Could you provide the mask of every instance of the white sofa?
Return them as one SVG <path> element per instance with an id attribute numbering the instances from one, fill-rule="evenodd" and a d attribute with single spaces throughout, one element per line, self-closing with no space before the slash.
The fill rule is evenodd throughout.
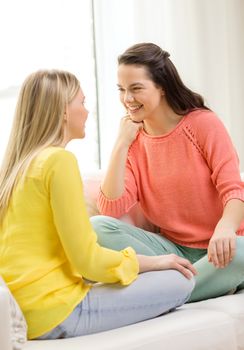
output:
<path id="1" fill-rule="evenodd" d="M 244 290 L 236 294 L 184 305 L 176 311 L 160 317 L 129 326 L 113 330 L 92 335 L 68 339 L 64 339 L 44 341 L 29 341 L 24 345 L 23 350 L 106 350 L 137 350 L 135 349 L 146 350 L 150 349 L 157 350 L 237 350 L 244 349 Z M 6 289 L 0 286 L 0 350 L 12 350 L 10 339 L 10 306 Z M 84 182 L 84 186 L 89 214 L 93 215 L 97 213 L 95 201 L 100 181 L 101 174 L 98 173 L 87 176 L 83 176 Z M 144 227 L 148 225 L 142 216 L 141 211 L 137 208 L 133 208 L 131 212 L 121 219 L 138 224 Z"/>

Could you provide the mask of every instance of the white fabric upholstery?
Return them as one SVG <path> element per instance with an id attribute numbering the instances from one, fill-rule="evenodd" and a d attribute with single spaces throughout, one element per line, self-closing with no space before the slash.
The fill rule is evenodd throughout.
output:
<path id="1" fill-rule="evenodd" d="M 6 350 L 12 350 L 11 333 L 11 323 L 10 316 L 11 314 L 9 300 L 9 295 L 5 288 L 4 289 L 1 285 L 0 288 L 0 339 L 1 349 Z"/>
<path id="2" fill-rule="evenodd" d="M 6 319 L 2 318 L 0 324 L 1 332 L 0 330 L 0 344 L 3 336 L 4 341 L 3 341 L 6 346 L 6 350 L 7 350 L 10 342 L 11 347 L 8 349 L 16 350 L 22 350 L 23 345 L 26 341 L 26 337 L 27 327 L 24 317 L 18 305 L 7 286 L 3 280 L 0 275 L 0 307 L 1 313 L 5 314 Z M 6 331 L 7 337 L 2 333 Z M 1 348 L 2 350 L 2 343 Z"/>
<path id="3" fill-rule="evenodd" d="M 185 305 L 181 308 L 189 310 L 196 310 L 194 309 L 203 310 L 220 311 L 225 313 L 229 315 L 233 320 L 238 344 L 242 344 L 244 350 L 244 289 L 236 294 L 207 300 L 195 303 Z"/>
<path id="4" fill-rule="evenodd" d="M 233 320 L 226 314 L 222 312 L 195 309 L 193 310 L 179 310 L 164 316 L 151 320 L 114 330 L 97 334 L 70 339 L 40 342 L 41 341 L 35 341 L 27 343 L 25 350 L 39 350 L 43 349 L 48 350 L 55 349 L 64 350 L 68 349 L 77 350 L 83 349 L 90 350 L 124 350 L 133 349 L 147 350 L 151 349 L 156 350 L 180 350 L 237 350 Z"/>
<path id="5" fill-rule="evenodd" d="M 92 335 L 68 339 L 64 339 L 44 341 L 28 341 L 23 348 L 23 350 L 79 350 L 83 349 L 90 350 L 134 350 L 138 349 L 143 350 L 159 350 L 163 349 L 172 350 L 231 350 L 244 349 L 243 332 L 243 316 L 244 292 L 236 295 L 222 297 L 192 304 L 188 304 L 176 311 L 160 317 L 133 325 L 110 331 Z M 0 338 L 1 350 L 13 350 L 10 340 L 10 311 L 7 292 L 0 287 Z"/>

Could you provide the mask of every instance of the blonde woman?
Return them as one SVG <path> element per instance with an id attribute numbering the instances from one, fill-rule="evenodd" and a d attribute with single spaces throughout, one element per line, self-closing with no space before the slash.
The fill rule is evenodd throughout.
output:
<path id="1" fill-rule="evenodd" d="M 7 149 L 0 173 L 0 272 L 20 306 L 27 321 L 29 338 L 50 339 L 77 336 L 111 329 L 155 317 L 181 305 L 189 298 L 194 285 L 195 270 L 188 260 L 173 255 L 152 257 L 136 255 L 133 249 L 128 247 L 120 251 L 115 251 L 98 246 L 97 237 L 89 221 L 84 201 L 82 184 L 76 159 L 65 147 L 70 140 L 85 137 L 85 124 L 88 114 L 85 104 L 85 97 L 76 77 L 70 73 L 52 70 L 33 73 L 24 81 L 18 100 L 15 117 Z M 105 282 L 92 285 L 84 280 Z"/>

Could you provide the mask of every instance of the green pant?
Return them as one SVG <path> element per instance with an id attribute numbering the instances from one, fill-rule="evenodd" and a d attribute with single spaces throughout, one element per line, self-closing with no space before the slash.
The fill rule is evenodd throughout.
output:
<path id="1" fill-rule="evenodd" d="M 222 269 L 215 268 L 212 263 L 208 263 L 207 253 L 207 249 L 198 249 L 181 246 L 172 242 L 158 234 L 152 233 L 108 216 L 95 216 L 91 218 L 91 222 L 98 236 L 98 240 L 99 244 L 105 247 L 116 250 L 120 250 L 130 246 L 139 254 L 148 255 L 176 254 L 187 259 L 193 263 L 198 273 L 195 277 L 196 285 L 188 302 L 198 301 L 223 295 L 235 287 L 244 288 L 244 237 L 237 236 L 237 244 L 235 257 L 229 265 Z"/>

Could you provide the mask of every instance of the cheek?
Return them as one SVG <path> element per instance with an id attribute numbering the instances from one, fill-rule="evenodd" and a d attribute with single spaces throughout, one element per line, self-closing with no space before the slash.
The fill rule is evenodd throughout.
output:
<path id="1" fill-rule="evenodd" d="M 87 112 L 89 111 L 84 108 L 82 111 L 81 116 L 81 118 L 83 121 L 84 122 L 87 120 L 89 112 Z"/>
<path id="2" fill-rule="evenodd" d="M 124 103 L 124 94 L 121 93 L 119 96 L 120 101 L 123 105 Z"/>

